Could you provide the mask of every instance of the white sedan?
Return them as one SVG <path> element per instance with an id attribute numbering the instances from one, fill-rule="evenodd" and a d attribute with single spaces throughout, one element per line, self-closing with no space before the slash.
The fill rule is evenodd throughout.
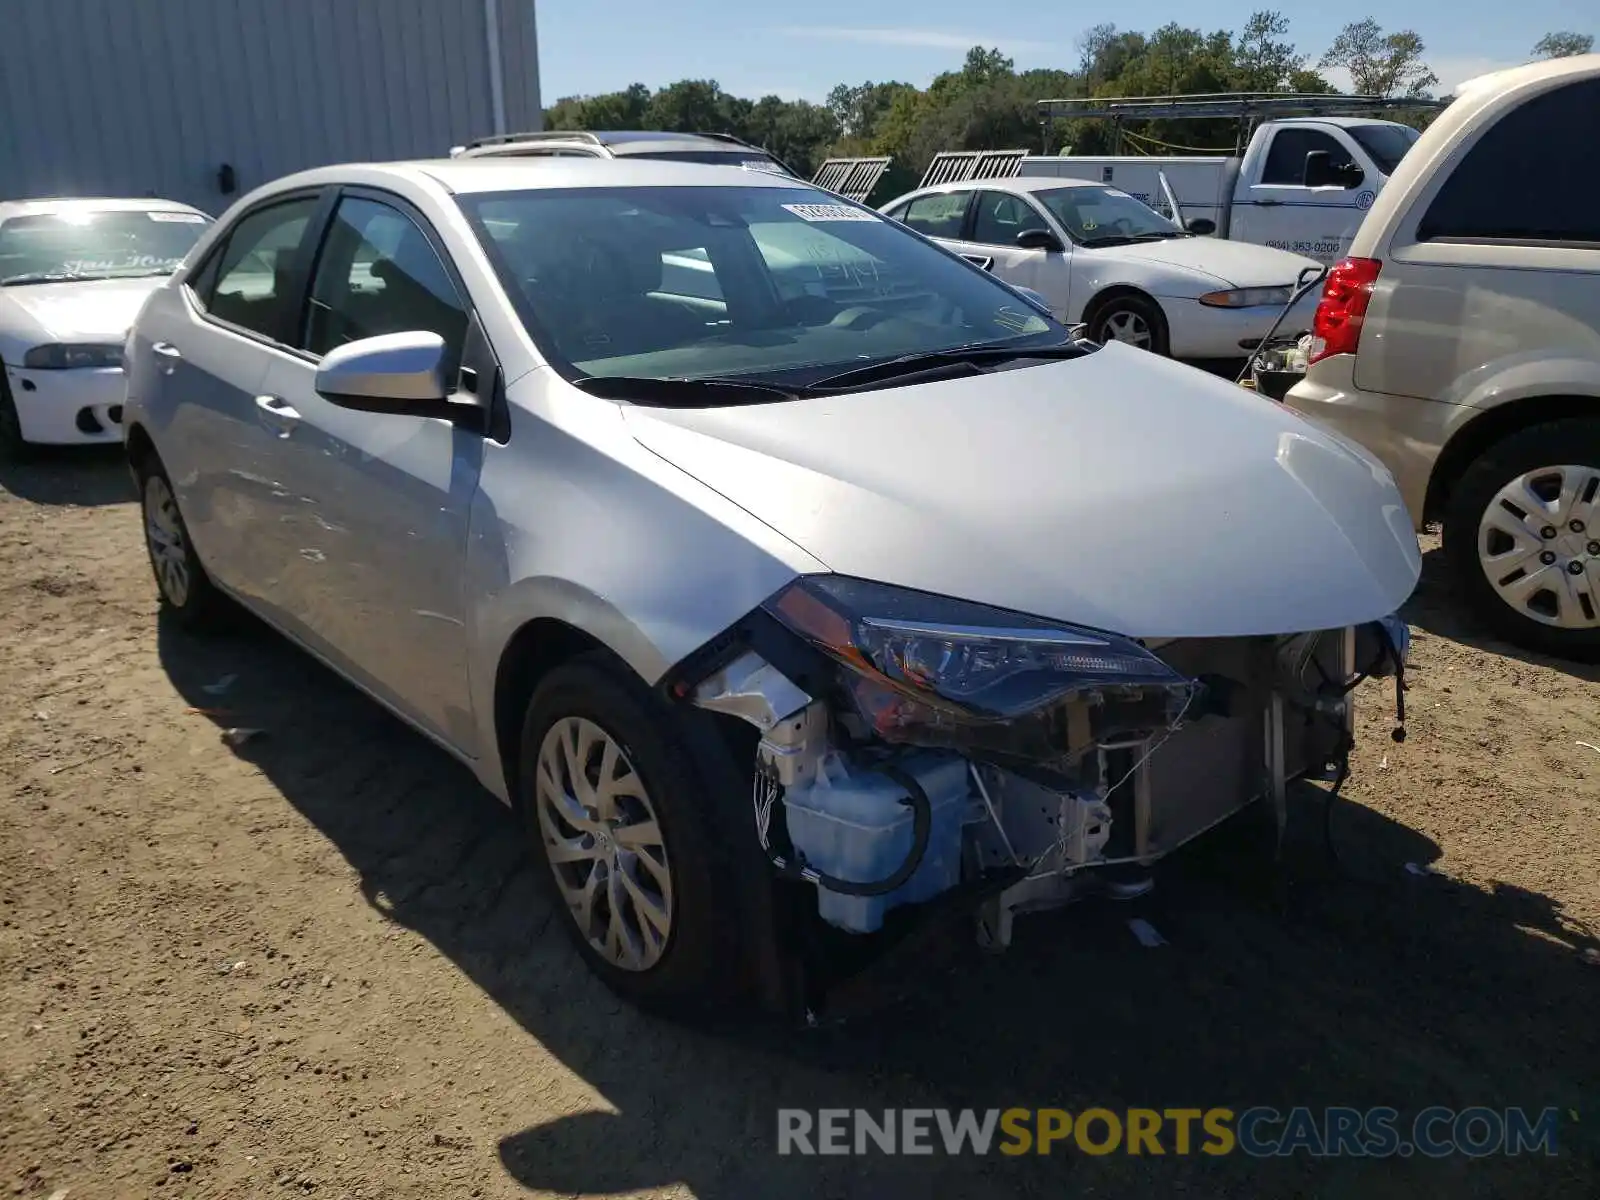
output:
<path id="1" fill-rule="evenodd" d="M 175 270 L 212 219 L 190 206 L 157 199 L 51 199 L 0 203 L 0 432 L 0 457 L 20 455 L 29 445 L 119 442 L 124 386 L 121 356 L 124 337 L 145 298 Z"/>
<path id="2" fill-rule="evenodd" d="M 1115 340 L 1180 359 L 1240 359 L 1266 334 L 1290 298 L 1301 270 L 1318 265 L 1312 260 L 1274 248 L 1194 235 L 1125 192 L 1099 183 L 1061 178 L 1012 178 L 951 183 L 912 192 L 889 203 L 880 211 L 986 268 L 1007 282 L 1042 294 L 1056 317 L 1068 324 L 1085 324 L 1092 341 Z M 1317 298 L 1314 289 L 1282 323 L 1280 334 L 1309 329 Z"/>

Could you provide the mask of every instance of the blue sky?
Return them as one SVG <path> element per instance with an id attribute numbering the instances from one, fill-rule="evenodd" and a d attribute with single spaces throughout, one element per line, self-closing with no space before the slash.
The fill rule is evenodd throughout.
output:
<path id="1" fill-rule="evenodd" d="M 940 72 L 958 66 L 966 48 L 974 44 L 1000 46 L 1022 68 L 1075 64 L 1082 31 L 1108 19 L 1123 28 L 1148 31 L 1172 20 L 1205 28 L 1239 28 L 1255 7 L 1276 7 L 1290 18 L 1292 37 L 1303 51 L 1317 58 L 1344 23 L 1372 14 L 1388 29 L 1414 28 L 1426 42 L 1428 59 L 1446 89 L 1485 70 L 1525 61 L 1533 43 L 1547 31 L 1565 29 L 1600 34 L 1600 4 L 1595 0 L 1395 0 L 1354 7 L 1280 0 L 1216 0 L 1204 6 L 1159 0 L 1140 5 L 1073 6 L 1018 0 L 919 0 L 914 4 L 864 0 L 812 0 L 802 5 L 714 0 L 542 0 L 538 5 L 543 100 L 616 90 L 636 81 L 656 87 L 685 77 L 717 79 L 727 92 L 754 97 L 768 93 L 820 101 L 836 82 L 900 79 L 922 85 Z"/>

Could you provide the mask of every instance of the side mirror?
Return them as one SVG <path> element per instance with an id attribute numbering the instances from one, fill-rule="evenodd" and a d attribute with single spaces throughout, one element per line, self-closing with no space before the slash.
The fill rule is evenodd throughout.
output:
<path id="1" fill-rule="evenodd" d="M 1364 180 L 1364 172 L 1355 162 L 1349 161 L 1334 164 L 1328 151 L 1312 151 L 1307 153 L 1304 172 L 1304 185 L 1308 187 L 1340 186 L 1347 189 L 1359 186 Z"/>
<path id="2" fill-rule="evenodd" d="M 1198 217 L 1189 221 L 1187 225 L 1188 231 L 1199 236 L 1209 236 L 1215 233 L 1217 228 L 1216 223 L 1209 218 Z"/>
<path id="3" fill-rule="evenodd" d="M 1313 188 L 1331 186 L 1337 182 L 1330 155 L 1327 151 L 1311 151 L 1306 154 L 1303 176 L 1304 186 Z"/>
<path id="4" fill-rule="evenodd" d="M 1015 243 L 1020 248 L 1027 250 L 1041 250 L 1049 252 L 1061 252 L 1064 248 L 1056 235 L 1041 227 L 1036 227 L 1023 230 L 1016 235 Z"/>
<path id="5" fill-rule="evenodd" d="M 428 331 L 409 331 L 361 339 L 339 347 L 325 355 L 315 374 L 314 387 L 318 394 L 337 406 L 371 412 L 450 417 L 460 410 L 477 410 L 478 404 L 449 400 L 451 389 L 445 378 L 446 346 L 443 337 Z"/>

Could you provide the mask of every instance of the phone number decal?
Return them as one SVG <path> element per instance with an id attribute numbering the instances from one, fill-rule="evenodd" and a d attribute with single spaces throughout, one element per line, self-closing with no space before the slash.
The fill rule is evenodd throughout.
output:
<path id="1" fill-rule="evenodd" d="M 1302 241 L 1268 240 L 1264 243 L 1269 247 L 1311 256 L 1339 254 L 1341 250 L 1341 241 Z"/>

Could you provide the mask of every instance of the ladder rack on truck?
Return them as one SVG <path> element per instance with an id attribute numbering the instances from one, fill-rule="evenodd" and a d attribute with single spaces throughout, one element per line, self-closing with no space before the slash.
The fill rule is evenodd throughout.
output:
<path id="1" fill-rule="evenodd" d="M 1202 94 L 1178 97 L 1143 96 L 1040 100 L 1038 105 L 1046 132 L 1046 144 L 1053 147 L 1056 120 L 1105 119 L 1113 125 L 1112 155 L 1122 154 L 1122 128 L 1126 121 L 1232 119 L 1238 121 L 1234 154 L 1239 157 L 1260 121 L 1300 117 L 1370 117 L 1442 110 L 1449 103 L 1443 100 L 1312 93 L 1243 92 Z"/>

